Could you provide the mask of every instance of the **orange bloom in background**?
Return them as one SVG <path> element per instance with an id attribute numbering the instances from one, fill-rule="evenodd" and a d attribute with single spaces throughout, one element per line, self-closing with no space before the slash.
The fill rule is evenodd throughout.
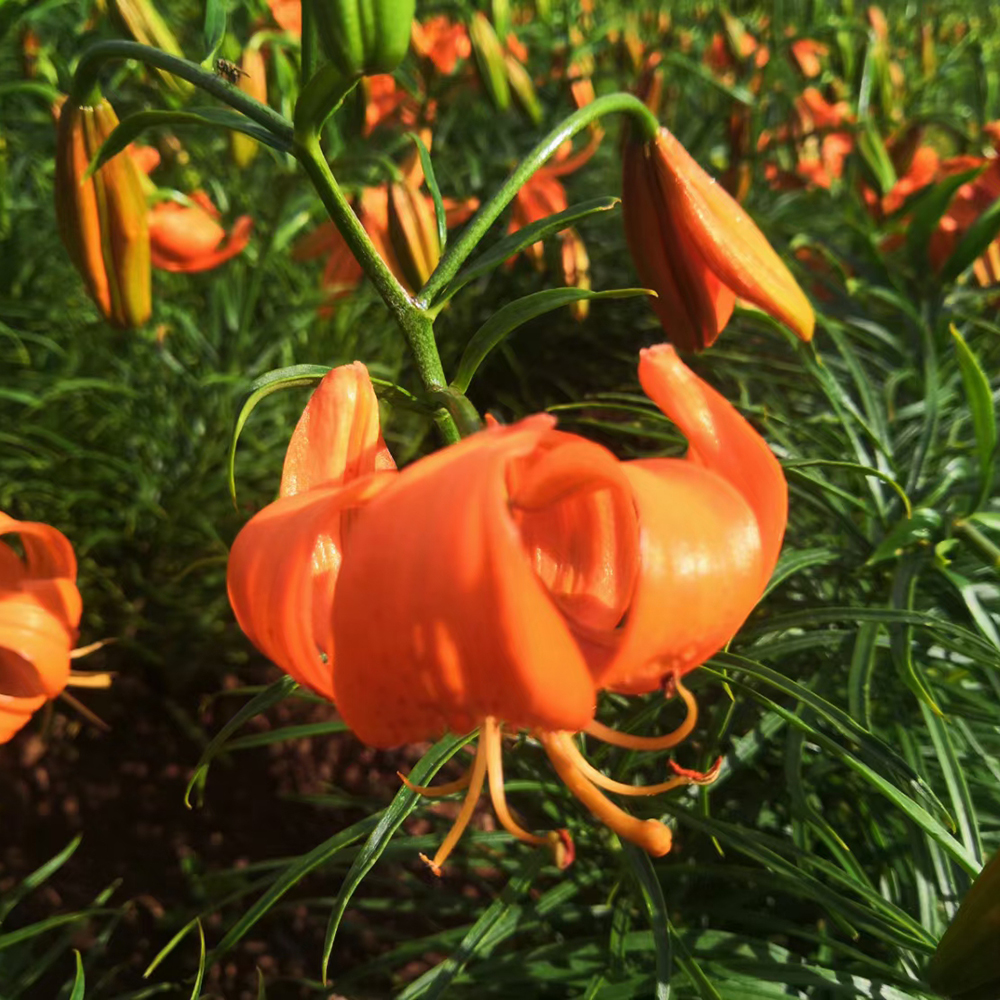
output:
<path id="1" fill-rule="evenodd" d="M 429 864 L 436 873 L 459 838 L 487 781 L 498 820 L 512 835 L 530 844 L 553 846 L 562 865 L 571 859 L 568 834 L 531 835 L 517 824 L 505 801 L 501 753 L 501 733 L 528 730 L 540 740 L 560 777 L 591 812 L 620 835 L 658 856 L 670 851 L 671 831 L 657 820 L 637 820 L 609 801 L 600 789 L 626 795 L 650 795 L 715 776 L 680 771 L 663 783 L 639 788 L 614 782 L 587 762 L 570 735 L 579 730 L 615 745 L 661 750 L 678 744 L 695 725 L 696 705 L 680 679 L 727 643 L 758 600 L 778 558 L 787 516 L 787 488 L 781 468 L 763 440 L 727 401 L 691 372 L 667 344 L 642 351 L 638 374 L 644 390 L 689 439 L 688 457 L 621 462 L 599 445 L 555 429 L 554 417 L 539 414 L 504 428 L 494 422 L 481 431 L 396 473 L 378 429 L 377 404 L 364 367 L 358 363 L 331 371 L 310 400 L 287 454 L 281 497 L 246 524 L 233 545 L 227 576 L 236 619 L 253 642 L 292 676 L 334 700 L 348 725 L 364 743 L 383 748 L 481 728 L 475 761 L 464 779 L 420 793 L 443 794 L 469 787 L 455 826 Z M 689 716 L 677 731 L 651 740 L 622 734 L 593 720 L 600 689 L 631 694 L 658 691 L 666 685 L 684 698 Z"/>
<path id="2" fill-rule="evenodd" d="M 242 252 L 249 242 L 254 220 L 249 216 L 242 216 L 236 220 L 228 236 L 218 221 L 221 215 L 204 192 L 196 191 L 189 196 L 193 204 L 186 206 L 173 201 L 160 201 L 149 211 L 149 226 L 151 246 L 151 258 L 153 266 L 167 271 L 189 273 L 213 269 Z"/>
<path id="3" fill-rule="evenodd" d="M 366 103 L 365 126 L 365 135 L 370 134 L 377 126 L 398 123 L 405 126 L 413 126 L 416 122 L 419 108 L 415 99 L 404 89 L 398 85 L 391 74 L 378 74 L 364 77 L 362 85 L 365 89 Z M 429 116 L 433 109 L 428 109 Z"/>
<path id="4" fill-rule="evenodd" d="M 471 43 L 467 29 L 464 24 L 454 22 L 445 15 L 435 15 L 422 23 L 415 20 L 412 25 L 411 42 L 414 51 L 420 56 L 430 60 L 437 70 L 444 75 L 451 75 L 455 70 L 459 60 L 469 59 L 471 52 Z"/>
<path id="5" fill-rule="evenodd" d="M 288 32 L 297 38 L 301 38 L 302 19 L 301 0 L 268 0 L 268 5 L 274 19 L 283 30 Z"/>
<path id="6" fill-rule="evenodd" d="M 641 281 L 658 294 L 651 302 L 672 341 L 685 350 L 700 350 L 712 344 L 731 317 L 737 295 L 765 311 L 806 341 L 812 338 L 815 319 L 811 305 L 790 272 L 740 205 L 696 163 L 671 133 L 662 127 L 656 140 L 627 142 L 624 151 L 623 207 L 626 238 Z"/>
<path id="7" fill-rule="evenodd" d="M 804 134 L 814 131 L 839 128 L 853 121 L 853 116 L 848 101 L 829 102 L 817 87 L 807 87 L 795 100 L 799 131 Z"/>
<path id="8" fill-rule="evenodd" d="M 793 63 L 802 75 L 807 78 L 813 78 L 819 76 L 822 71 L 822 59 L 828 55 L 829 51 L 827 46 L 812 39 L 802 38 L 790 43 L 790 53 Z"/>
<path id="9" fill-rule="evenodd" d="M 565 188 L 559 178 L 579 169 L 593 156 L 603 137 L 603 130 L 592 128 L 587 145 L 574 154 L 569 139 L 555 153 L 551 162 L 537 170 L 515 195 L 512 204 L 512 212 L 507 233 L 513 233 L 550 215 L 565 211 L 568 207 L 568 198 Z M 540 241 L 526 248 L 523 252 L 539 270 L 544 268 L 544 244 Z"/>
<path id="10" fill-rule="evenodd" d="M 978 218 L 1000 198 L 1000 157 L 987 158 L 965 156 L 953 158 L 941 164 L 938 180 L 978 166 L 985 166 L 983 172 L 959 188 L 931 238 L 928 250 L 930 261 L 936 272 L 941 270 L 965 234 Z M 1000 282 L 1000 239 L 995 239 L 973 264 L 973 272 L 980 286 L 986 287 Z"/>
<path id="11" fill-rule="evenodd" d="M 75 641 L 82 610 L 81 598 L 76 585 L 77 564 L 71 545 L 62 533 L 46 524 L 16 520 L 0 511 L 0 535 L 19 534 L 24 555 L 24 560 L 7 544 L 0 542 L 0 743 L 7 742 L 47 700 L 54 698 L 62 692 L 70 678 L 70 652 Z"/>
<path id="12" fill-rule="evenodd" d="M 940 170 L 940 157 L 936 150 L 929 146 L 920 146 L 913 154 L 907 170 L 899 176 L 891 190 L 881 200 L 876 192 L 866 187 L 863 191 L 863 196 L 870 210 L 878 217 L 891 215 L 902 207 L 908 198 L 934 181 Z"/>

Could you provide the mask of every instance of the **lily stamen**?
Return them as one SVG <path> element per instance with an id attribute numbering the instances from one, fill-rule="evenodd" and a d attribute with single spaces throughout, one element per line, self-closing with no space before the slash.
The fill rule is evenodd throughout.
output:
<path id="1" fill-rule="evenodd" d="M 110 672 L 83 672 L 71 670 L 67 682 L 67 686 L 83 688 L 100 689 L 106 689 L 111 686 L 115 675 Z"/>
<path id="2" fill-rule="evenodd" d="M 658 737 L 644 737 L 626 733 L 610 728 L 595 720 L 588 724 L 583 731 L 588 735 L 611 745 L 639 751 L 653 751 L 669 749 L 681 743 L 695 728 L 698 717 L 698 707 L 694 696 L 684 685 L 678 675 L 673 678 L 674 690 L 686 704 L 687 714 L 683 722 L 673 731 Z"/>
<path id="3" fill-rule="evenodd" d="M 437 877 L 441 875 L 441 866 L 453 849 L 464 832 L 474 813 L 475 808 L 482 791 L 487 769 L 487 755 L 484 751 L 482 738 L 480 738 L 476 750 L 474 761 L 469 773 L 468 791 L 458 815 L 447 836 L 432 859 L 423 854 L 419 856 Z"/>
<path id="4" fill-rule="evenodd" d="M 533 834 L 525 830 L 514 820 L 506 801 L 503 776 L 501 734 L 501 725 L 494 717 L 488 717 L 482 722 L 480 739 L 486 753 L 490 796 L 496 816 L 502 826 L 515 838 L 533 846 L 547 846 L 550 842 L 549 838 Z"/>
<path id="5" fill-rule="evenodd" d="M 707 783 L 713 779 L 696 772 L 680 773 L 665 782 L 644 786 L 638 786 L 622 783 L 608 777 L 588 762 L 579 749 L 571 736 L 567 733 L 556 733 L 554 737 L 561 749 L 576 768 L 580 770 L 587 779 L 597 786 L 620 795 L 633 796 L 649 796 L 661 794 L 692 783 Z"/>
<path id="6" fill-rule="evenodd" d="M 471 767 L 465 774 L 456 780 L 435 786 L 426 786 L 413 784 L 402 772 L 397 771 L 397 775 L 408 789 L 422 796 L 432 798 L 443 797 L 467 788 L 471 780 L 472 772 Z"/>
<path id="7" fill-rule="evenodd" d="M 657 820 L 641 820 L 628 814 L 608 800 L 579 767 L 574 757 L 566 748 L 569 737 L 566 733 L 543 733 L 538 735 L 552 764 L 562 780 L 573 793 L 597 818 L 621 837 L 642 848 L 654 856 L 662 856 L 670 851 L 672 844 L 672 834 L 669 828 Z"/>

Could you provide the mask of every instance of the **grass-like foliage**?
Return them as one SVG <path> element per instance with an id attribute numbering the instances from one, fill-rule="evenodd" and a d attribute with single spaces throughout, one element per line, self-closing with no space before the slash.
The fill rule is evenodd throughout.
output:
<path id="1" fill-rule="evenodd" d="M 255 768 L 308 742 L 333 741 L 379 775 L 363 794 L 328 781 L 293 803 L 312 814 L 313 845 L 223 857 L 188 833 L 185 874 L 140 933 L 144 870 L 72 907 L 56 892 L 78 840 L 8 843 L 0 810 L 0 998 L 282 997 L 450 997 L 905 1000 L 937 996 L 926 980 L 929 957 L 976 875 L 1000 845 L 1000 505 L 996 500 L 997 285 L 977 279 L 1000 228 L 996 203 L 936 262 L 933 239 L 960 184 L 940 176 L 888 203 L 919 149 L 981 157 L 991 144 L 982 126 L 1000 117 L 1000 27 L 990 4 L 885 2 L 888 39 L 852 4 L 674 4 L 512 0 L 514 31 L 527 48 L 541 124 L 516 107 L 498 113 L 472 67 L 431 77 L 423 98 L 437 102 L 429 164 L 444 198 L 487 200 L 540 135 L 572 111 L 565 68 L 586 65 L 598 95 L 635 87 L 650 53 L 659 52 L 660 117 L 706 170 L 746 178 L 744 206 L 795 273 L 817 311 L 816 339 L 803 345 L 756 309 L 740 307 L 716 345 L 691 363 L 754 423 L 782 461 L 792 493 L 785 547 L 767 593 L 727 648 L 686 678 L 701 707 L 697 729 L 675 756 L 688 769 L 723 763 L 715 784 L 628 803 L 634 815 L 665 819 L 676 833 L 673 852 L 655 860 L 596 825 L 560 783 L 535 739 L 521 736 L 506 755 L 508 794 L 533 829 L 570 828 L 577 860 L 565 872 L 481 819 L 436 880 L 416 859 L 438 845 L 454 814 L 396 783 L 397 764 L 418 784 L 456 773 L 468 736 L 451 734 L 413 757 L 370 756 L 316 699 L 263 663 L 233 623 L 224 585 L 228 547 L 247 517 L 275 497 L 285 445 L 310 390 L 302 385 L 258 398 L 235 450 L 236 510 L 226 481 L 232 426 L 254 380 L 275 369 L 363 360 L 383 386 L 385 436 L 400 466 L 438 446 L 414 364 L 382 301 L 366 282 L 332 304 L 298 246 L 327 216 L 292 157 L 268 147 L 237 168 L 225 130 L 157 127 L 141 137 L 161 151 L 160 192 L 205 190 L 227 220 L 253 215 L 253 240 L 240 256 L 205 274 L 155 272 L 153 319 L 139 331 L 115 331 L 101 320 L 60 244 L 53 211 L 54 99 L 68 88 L 83 36 L 122 37 L 97 5 L 6 0 L 0 21 L 0 511 L 56 525 L 74 542 L 85 606 L 80 643 L 113 638 L 94 660 L 151 691 L 140 711 L 165 713 L 187 735 L 177 758 L 193 809 L 208 808 L 224 784 L 256 789 Z M 478 329 L 469 399 L 507 421 L 548 408 L 565 428 L 602 442 L 623 458 L 682 453 L 683 439 L 637 389 L 636 350 L 665 337 L 643 298 L 595 297 L 582 321 L 568 309 L 510 304 L 559 285 L 560 241 L 546 227 L 545 273 L 527 263 L 467 271 L 435 327 L 449 377 Z M 255 34 L 266 49 L 270 106 L 291 117 L 301 51 L 260 2 L 158 4 L 189 59 L 208 58 L 225 7 L 220 55 L 236 60 Z M 565 178 L 572 221 L 587 244 L 593 291 L 634 289 L 639 283 L 621 233 L 619 123 L 608 118 L 608 134 L 586 167 Z M 348 195 L 393 178 L 412 149 L 412 123 L 361 130 L 364 103 L 353 93 L 326 126 L 327 153 Z M 0 752 L 0 782 L 14 786 L 30 741 L 42 739 L 71 786 L 102 734 L 62 703 Z M 845 102 L 850 153 L 825 187 L 798 168 L 831 129 L 803 136 L 794 102 L 812 85 Z M 100 76 L 120 115 L 203 104 L 138 63 L 116 62 Z M 680 721 L 672 701 L 604 695 L 597 714 L 616 729 L 650 736 Z M 662 781 L 668 756 L 590 745 L 588 758 L 613 779 L 638 785 Z M 195 715 L 199 696 L 219 694 L 226 674 L 244 686 L 209 733 Z M 14 831 L 43 829 L 38 800 L 2 795 Z M 819 77 L 804 81 L 790 54 L 801 37 L 825 45 Z M 466 19 L 478 6 L 502 20 L 505 4 L 427 2 L 416 13 Z M 505 234 L 506 214 L 481 243 L 482 262 L 496 264 L 526 241 L 487 255 Z M 726 68 L 710 53 L 738 49 L 744 34 L 770 50 L 765 64 L 748 48 Z M 421 65 L 412 53 L 395 74 L 399 86 L 417 92 Z M 102 826 L 81 836 L 128 841 L 136 831 Z M 114 686 L 98 703 L 122 733 Z M 266 785 L 269 814 L 290 806 Z"/>

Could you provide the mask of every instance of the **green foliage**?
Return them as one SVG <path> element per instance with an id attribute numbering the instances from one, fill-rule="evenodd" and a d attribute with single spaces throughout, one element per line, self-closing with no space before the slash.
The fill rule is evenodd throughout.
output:
<path id="1" fill-rule="evenodd" d="M 222 869 L 192 861 L 190 885 L 157 919 L 144 987 L 104 963 L 110 933 L 127 934 L 108 889 L 80 910 L 36 906 L 39 886 L 58 879 L 77 841 L 4 893 L 0 906 L 0 997 L 11 1000 L 56 979 L 53 995 L 89 999 L 210 994 L 211 971 L 251 933 L 279 942 L 294 918 L 326 932 L 305 978 L 253 973 L 258 996 L 329 995 L 320 978 L 344 996 L 593 998 L 925 998 L 927 960 L 985 858 L 1000 845 L 1000 507 L 997 502 L 995 401 L 1000 351 L 993 288 L 977 288 L 966 272 L 997 235 L 998 202 L 967 232 L 935 276 L 929 265 L 932 238 L 955 195 L 982 167 L 947 177 L 888 213 L 871 212 L 859 188 L 877 177 L 880 197 L 905 173 L 890 138 L 915 123 L 941 155 L 983 153 L 982 124 L 1000 116 L 1000 30 L 993 7 L 942 3 L 915 19 L 903 3 L 886 3 L 892 46 L 884 53 L 851 5 L 732 5 L 744 27 L 772 49 L 758 80 L 751 60 L 720 77 L 702 59 L 723 19 L 703 5 L 670 4 L 671 26 L 658 25 L 656 3 L 600 4 L 582 43 L 571 32 L 584 17 L 576 2 L 553 2 L 546 16 L 513 23 L 527 47 L 547 128 L 571 111 L 564 81 L 550 72 L 552 51 L 596 58 L 599 94 L 630 85 L 637 69 L 621 38 L 629 29 L 662 55 L 668 78 L 662 118 L 699 161 L 718 173 L 730 163 L 730 114 L 749 113 L 749 148 L 787 123 L 803 84 L 787 58 L 786 25 L 829 46 L 819 86 L 841 88 L 857 121 L 858 146 L 832 188 L 770 189 L 764 163 L 794 169 L 789 147 L 750 156 L 748 210 L 787 258 L 818 308 L 815 345 L 791 344 L 768 318 L 742 308 L 697 369 L 753 419 L 785 464 L 792 496 L 783 558 L 758 608 L 726 650 L 689 678 L 702 708 L 696 735 L 676 753 L 683 765 L 704 770 L 723 757 L 716 784 L 629 804 L 637 816 L 672 819 L 676 851 L 653 861 L 599 829 L 555 779 L 536 741 L 526 735 L 507 754 L 508 792 L 534 828 L 570 827 L 578 858 L 565 873 L 501 832 L 481 828 L 465 838 L 439 882 L 416 859 L 441 841 L 447 820 L 406 788 L 359 802 L 335 786 L 310 798 L 318 813 L 337 817 L 328 837 L 298 856 L 254 857 Z M 187 194 L 204 187 L 228 221 L 246 211 L 255 217 L 254 240 L 243 256 L 208 274 L 156 274 L 154 321 L 126 336 L 101 324 L 57 240 L 52 205 L 52 91 L 67 88 L 84 23 L 76 4 L 0 4 L 0 509 L 64 529 L 80 557 L 85 612 L 80 642 L 114 635 L 103 664 L 188 700 L 251 660 L 225 601 L 225 555 L 238 528 L 276 493 L 284 447 L 306 396 L 274 389 L 309 384 L 328 366 L 359 358 L 372 368 L 383 399 L 387 439 L 400 465 L 434 447 L 431 410 L 399 334 L 368 285 L 321 311 L 320 262 L 296 260 L 297 241 L 325 216 L 280 143 L 240 172 L 229 162 L 225 133 L 206 128 L 145 133 L 164 155 L 157 184 Z M 614 207 L 620 186 L 616 135 L 609 135 L 585 169 L 564 179 L 574 207 L 509 236 L 503 219 L 435 301 L 441 359 L 479 409 L 513 419 L 543 409 L 626 458 L 681 453 L 683 441 L 635 387 L 635 350 L 664 336 L 644 301 L 596 291 L 586 322 L 549 309 L 585 293 L 553 288 L 555 256 L 544 279 L 513 255 L 582 221 L 596 289 L 628 289 L 637 282 Z M 446 197 L 488 199 L 539 136 L 514 110 L 501 114 L 475 89 L 436 75 L 427 88 L 438 109 L 431 152 L 417 144 L 440 221 Z M 286 678 L 254 692 L 190 760 L 192 788 L 211 801 L 210 764 L 230 754 L 230 780 L 252 782 L 243 751 L 335 735 L 339 720 L 240 730 L 300 691 Z M 165 92 L 144 65 L 116 63 L 100 76 L 131 141 L 133 125 L 232 124 L 234 113 Z M 325 144 L 349 193 L 386 181 L 412 146 L 402 131 L 382 126 L 363 137 L 350 98 L 326 125 Z M 234 56 L 265 13 L 262 3 L 224 4 L 171 4 L 171 23 L 187 52 Z M 672 702 L 605 696 L 599 717 L 622 731 L 657 734 L 677 724 Z M 592 745 L 588 757 L 612 778 L 641 784 L 661 780 L 667 757 Z M 292 118 L 299 52 L 277 29 L 269 43 L 270 106 Z M 464 742 L 451 736 L 429 749 L 409 776 L 428 782 Z M 42 41 L 36 80 L 22 80 L 21 31 L 30 27 Z M 920 65 L 920 26 L 932 26 L 936 69 Z M 241 508 L 234 512 L 225 480 L 236 462 Z M 396 77 L 416 87 L 412 53 Z M 904 86 L 894 85 L 888 59 L 899 60 Z M 457 17 L 492 4 L 448 6 Z"/>

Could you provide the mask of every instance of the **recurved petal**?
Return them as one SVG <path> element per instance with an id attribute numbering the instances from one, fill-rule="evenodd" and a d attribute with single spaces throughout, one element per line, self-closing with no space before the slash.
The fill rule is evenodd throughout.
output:
<path id="1" fill-rule="evenodd" d="M 28 698 L 21 698 L 11 697 L 0 694 L 0 744 L 8 742 L 28 721 L 33 713 L 39 709 L 47 700 L 44 695 Z"/>
<path id="2" fill-rule="evenodd" d="M 662 127 L 653 152 L 653 162 L 665 201 L 678 229 L 688 234 L 709 267 L 727 287 L 785 324 L 803 340 L 810 340 L 813 334 L 815 319 L 811 305 L 792 275 L 742 207 L 700 167 L 671 133 Z"/>
<path id="3" fill-rule="evenodd" d="M 0 511 L 0 535 L 16 533 L 20 538 L 25 557 L 23 563 L 6 544 L 0 543 L 0 588 L 16 588 L 31 591 L 35 600 L 41 604 L 71 632 L 77 628 L 82 610 L 82 602 L 76 585 L 77 563 L 72 547 L 66 536 L 52 526 L 39 522 L 19 521 Z"/>
<path id="4" fill-rule="evenodd" d="M 378 402 L 366 366 L 359 361 L 332 369 L 316 388 L 298 422 L 286 452 L 280 489 L 280 496 L 290 496 L 323 485 L 342 485 L 372 472 L 394 470 L 395 464 L 381 434 Z"/>
<path id="5" fill-rule="evenodd" d="M 687 459 L 703 466 L 728 481 L 746 501 L 753 512 L 759 528 L 762 547 L 761 575 L 758 596 L 769 578 L 778 558 L 787 521 L 788 496 L 787 483 L 780 465 L 764 440 L 728 401 L 687 368 L 668 344 L 645 349 L 640 353 L 639 379 L 645 393 L 682 430 L 690 445 Z"/>
<path id="6" fill-rule="evenodd" d="M 0 694 L 18 698 L 55 697 L 63 690 L 69 677 L 70 663 L 69 653 L 76 633 L 29 590 L 0 595 Z"/>
<path id="7" fill-rule="evenodd" d="M 507 428 L 491 427 L 403 470 L 392 485 L 359 512 L 352 526 L 350 553 L 343 566 L 333 619 L 337 665 L 333 688 L 338 708 L 354 732 L 369 745 L 387 747 L 430 737 L 447 729 L 465 732 L 487 715 L 503 718 L 513 728 L 578 729 L 592 717 L 596 694 L 588 666 L 557 604 L 551 599 L 525 548 L 511 509 L 507 475 L 514 464 L 537 453 L 551 433 L 552 419 L 541 415 Z"/>
<path id="8" fill-rule="evenodd" d="M 624 470 L 631 484 L 640 527 L 640 567 L 631 604 L 618 641 L 618 649 L 597 679 L 601 686 L 630 694 L 656 690 L 667 674 L 682 674 L 701 664 L 729 640 L 753 608 L 761 592 L 762 556 L 760 533 L 751 507 L 728 482 L 709 470 L 683 460 L 660 459 L 623 463 Z"/>
<path id="9" fill-rule="evenodd" d="M 333 698 L 332 641 L 329 630 L 330 612 L 341 566 L 341 529 L 344 513 L 368 501 L 392 477 L 368 476 L 344 486 L 325 486 L 282 498 L 262 510 L 243 527 L 231 548 L 227 576 L 229 599 L 240 627 L 259 650 L 300 683 L 328 698 Z"/>

